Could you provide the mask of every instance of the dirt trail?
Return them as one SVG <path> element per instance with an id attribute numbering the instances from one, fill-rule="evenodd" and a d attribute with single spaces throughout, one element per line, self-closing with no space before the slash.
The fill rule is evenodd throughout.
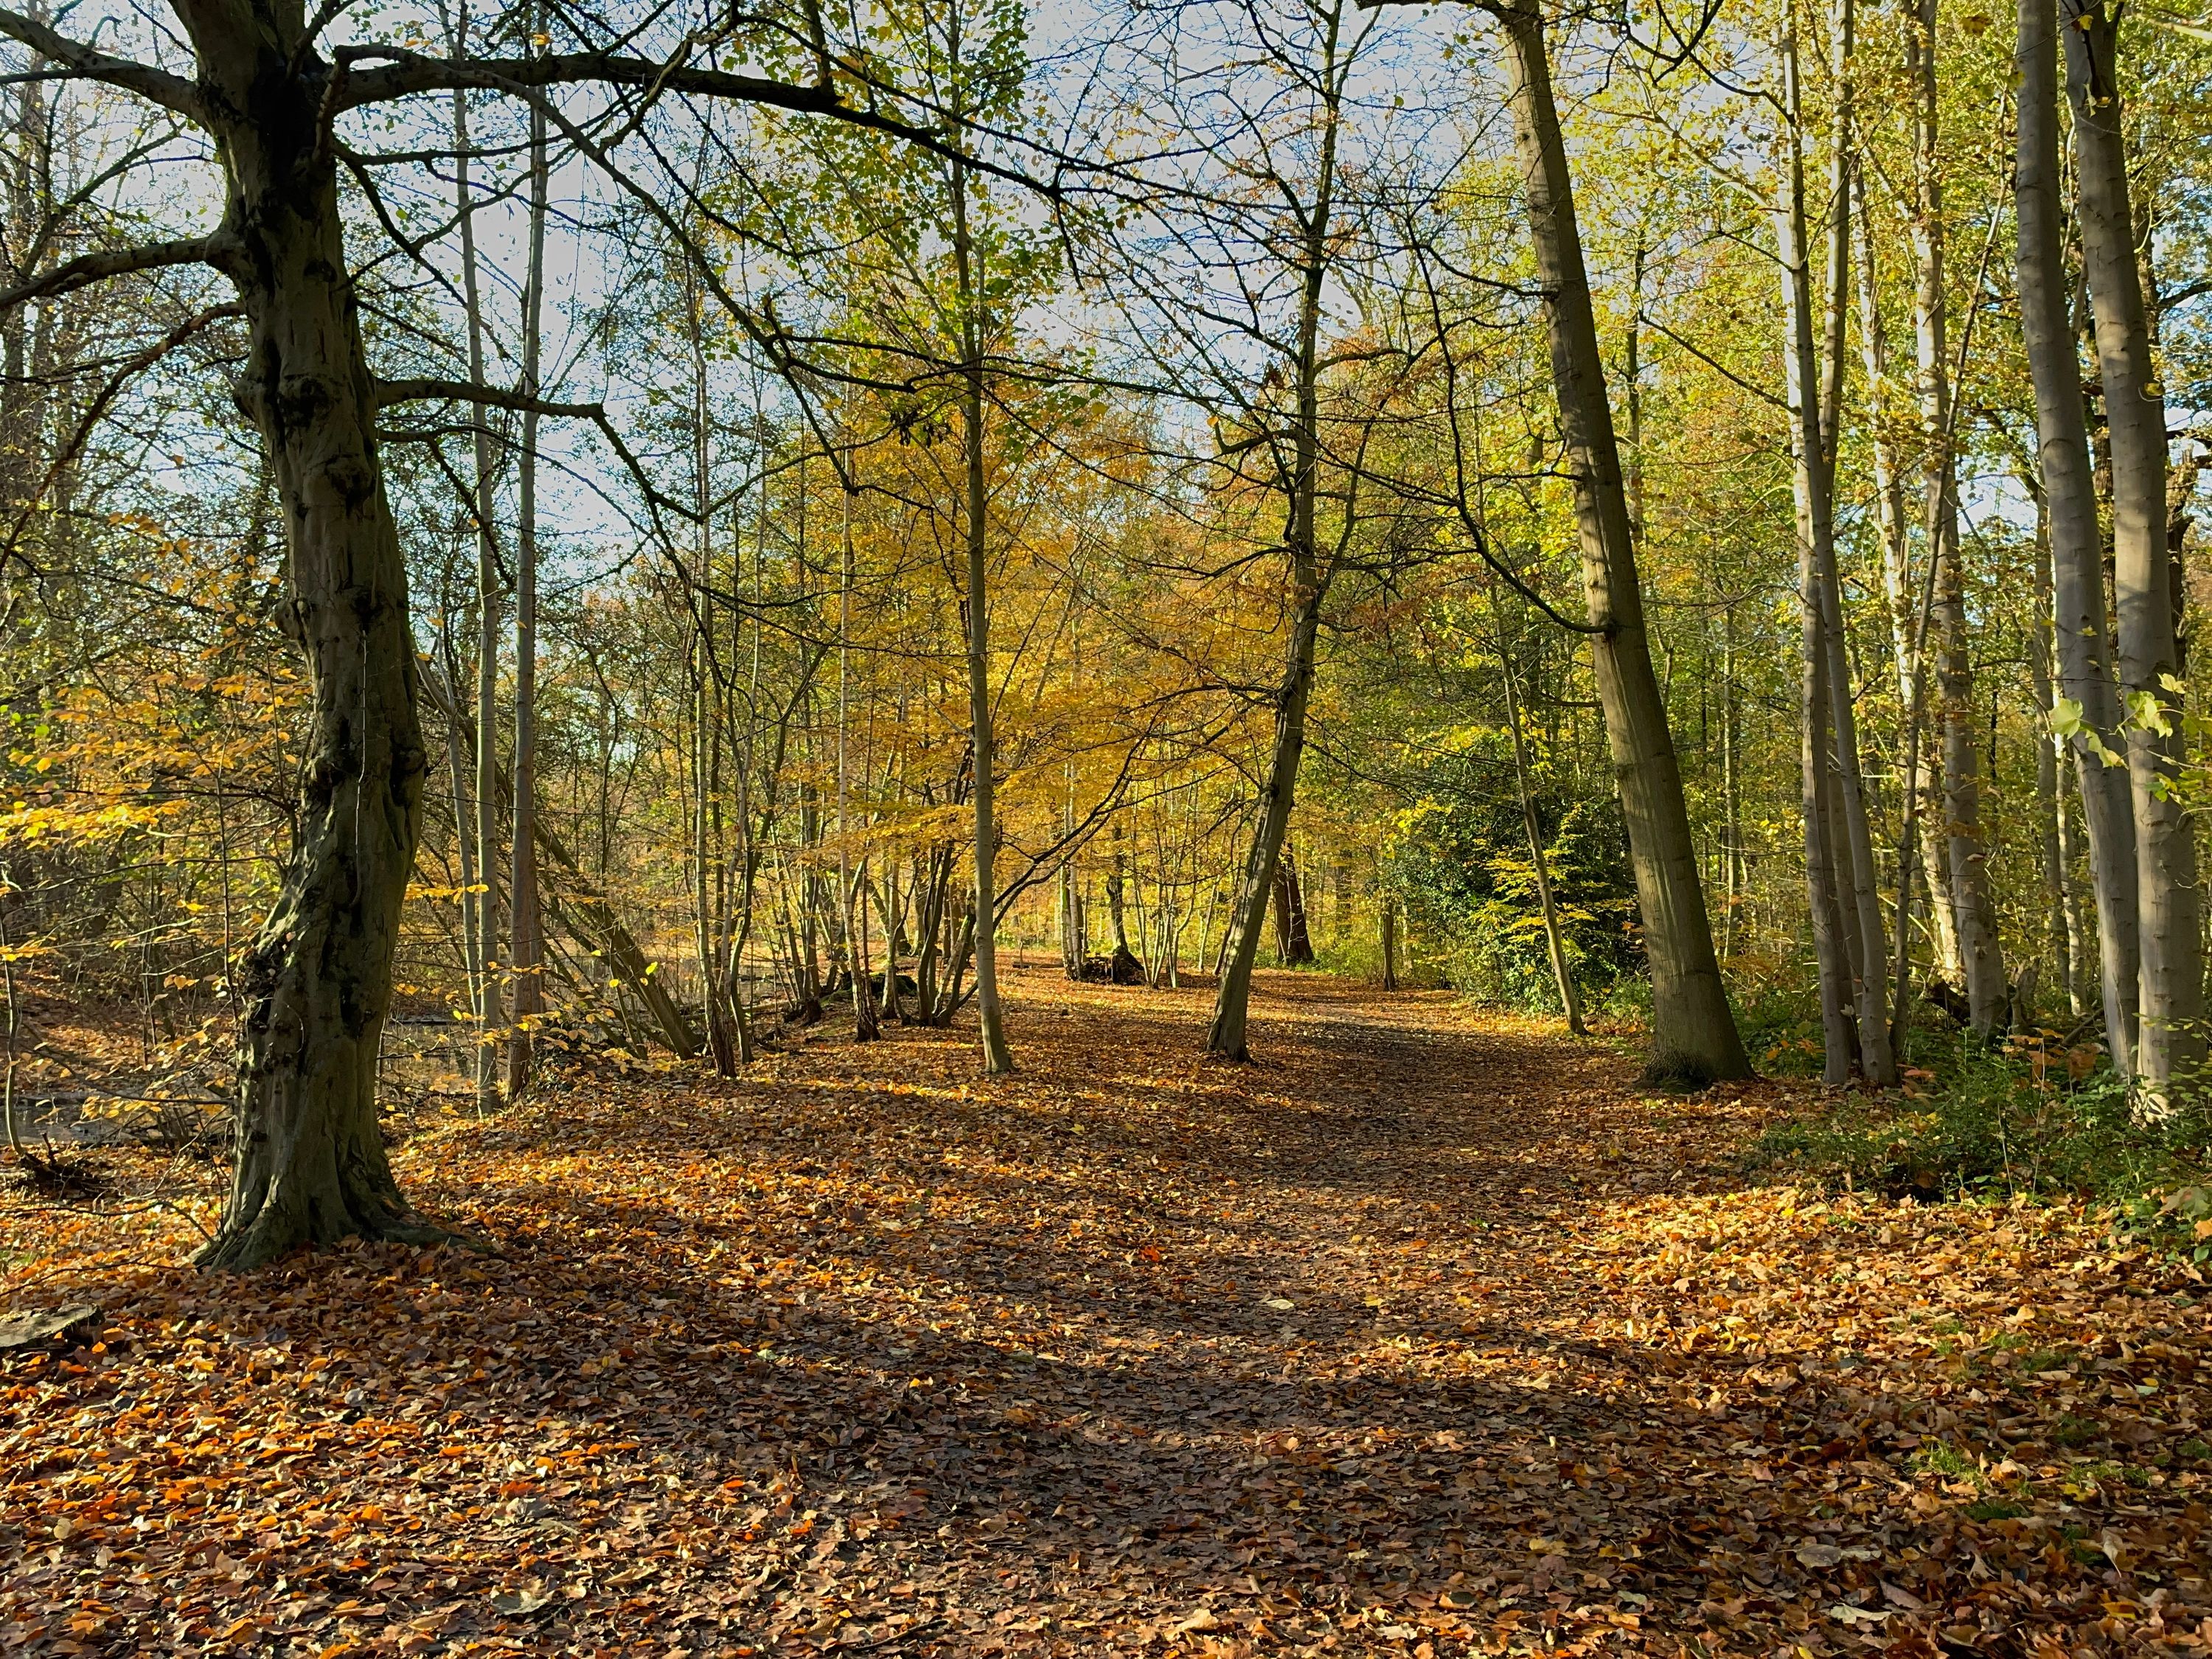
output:
<path id="1" fill-rule="evenodd" d="M 1836 1201 L 1744 1186 L 1730 1171 L 1777 1091 L 1648 1097 L 1622 1054 L 1417 994 L 1385 995 L 1310 975 L 1264 975 L 1249 1068 L 1196 1060 L 1206 994 L 1083 987 L 1027 971 L 1013 977 L 1017 1078 L 981 1085 L 964 1036 L 904 1031 L 869 1048 L 820 1037 L 732 1085 L 688 1074 L 574 1074 L 517 1112 L 416 1136 L 399 1161 L 419 1201 L 501 1242 L 495 1258 L 356 1248 L 236 1283 L 171 1266 L 185 1241 L 173 1217 L 82 1218 L 12 1203 L 3 1218 L 21 1304 L 99 1299 L 110 1326 L 102 1352 L 1 1359 L 0 1645 L 33 1651 L 1450 1654 L 1528 1650 L 1698 1654 L 2200 1650 L 2204 1321 L 2168 1265 L 2112 1249 L 2078 1216 Z"/>

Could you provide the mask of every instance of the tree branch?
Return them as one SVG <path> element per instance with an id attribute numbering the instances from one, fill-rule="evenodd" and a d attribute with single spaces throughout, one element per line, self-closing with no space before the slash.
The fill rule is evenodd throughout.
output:
<path id="1" fill-rule="evenodd" d="M 16 554 L 38 506 L 64 472 L 81 456 L 94 429 L 129 382 L 214 323 L 244 316 L 244 306 L 234 302 L 203 310 L 178 322 L 163 337 L 124 362 L 88 406 L 70 436 L 57 452 L 39 486 L 23 500 L 0 550 L 0 562 Z"/>
<path id="2" fill-rule="evenodd" d="M 600 403 L 555 402 L 509 389 L 427 377 L 377 381 L 375 389 L 379 408 L 409 401 L 453 401 L 560 418 L 577 418 L 590 422 L 599 429 L 655 510 L 696 520 L 697 511 L 665 495 L 653 483 L 647 469 L 624 441 Z"/>
<path id="3" fill-rule="evenodd" d="M 465 88 L 508 92 L 568 84 L 595 83 L 747 102 L 823 117 L 911 142 L 941 157 L 1056 198 L 1060 185 L 975 156 L 928 128 L 845 102 L 833 87 L 794 85 L 765 77 L 609 53 L 580 52 L 499 60 L 441 60 L 392 46 L 343 47 L 335 54 L 343 80 L 329 101 L 333 112 L 412 94 Z M 355 63 L 370 59 L 389 60 L 382 69 L 355 69 Z"/>
<path id="4" fill-rule="evenodd" d="M 192 83 L 170 73 L 127 59 L 117 58 L 61 34 L 40 20 L 0 8 L 0 33 L 71 70 L 78 78 L 94 79 L 130 91 L 204 125 L 207 118 L 206 106 L 198 88 Z"/>
<path id="5" fill-rule="evenodd" d="M 210 236 L 148 245 L 136 248 L 106 251 L 81 256 L 0 293 L 0 315 L 34 299 L 54 297 L 113 276 L 188 264 L 212 264 L 220 248 L 219 238 Z"/>

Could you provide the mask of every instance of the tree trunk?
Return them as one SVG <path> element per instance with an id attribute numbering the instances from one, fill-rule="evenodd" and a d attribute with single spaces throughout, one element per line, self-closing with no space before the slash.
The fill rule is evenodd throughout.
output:
<path id="1" fill-rule="evenodd" d="M 837 658 L 836 817 L 840 900 L 848 979 L 854 1001 L 854 1041 L 872 1042 L 879 1035 L 876 1003 L 866 950 L 867 915 L 866 859 L 860 860 L 857 873 L 851 851 L 849 765 L 850 719 L 849 663 L 854 559 L 851 508 L 856 487 L 848 470 L 856 463 L 849 455 L 839 470 L 841 528 Z"/>
<path id="2" fill-rule="evenodd" d="M 1512 58 L 1511 100 L 1540 282 L 1544 292 L 1554 380 L 1574 489 L 1589 616 L 1601 632 L 1592 636 L 1594 666 L 1616 781 L 1626 823 L 1654 986 L 1652 1074 L 1698 1081 L 1749 1076 L 1750 1071 L 1715 958 L 1676 757 L 1650 656 L 1619 458 L 1539 11 L 1512 5 L 1498 8 Z"/>
<path id="3" fill-rule="evenodd" d="M 1278 881 L 1283 901 L 1281 940 L 1283 962 L 1289 966 L 1310 965 L 1317 959 L 1311 942 L 1305 895 L 1298 864 L 1291 848 L 1286 843 L 1279 860 Z"/>
<path id="4" fill-rule="evenodd" d="M 497 807 L 498 728 L 496 699 L 502 590 L 495 540 L 494 460 L 487 411 L 481 404 L 472 410 L 474 470 L 472 509 L 477 553 L 476 820 L 471 829 L 476 851 L 477 935 L 482 948 L 475 1073 L 478 1111 L 496 1100 L 498 1086 L 498 1034 L 504 1023 L 498 964 L 498 848 L 501 825 Z M 468 362 L 471 386 L 485 385 L 483 313 L 473 225 L 475 206 L 471 181 L 466 92 L 454 94 L 455 193 L 460 233 Z M 464 33 L 453 42 L 456 56 L 465 55 L 468 42 Z"/>
<path id="5" fill-rule="evenodd" d="M 1937 670 L 1947 866 L 1971 1028 L 1985 1037 L 2001 1024 L 2008 1006 L 2007 981 L 1996 934 L 1980 817 L 1971 659 L 1960 560 L 1938 145 L 1936 49 L 1936 0 L 1917 0 L 1917 18 L 1908 32 L 1908 63 L 1915 93 L 1915 190 L 1912 236 L 1916 258 L 1915 312 L 1925 527 L 1929 556 L 1936 562 L 1936 621 L 1940 643 Z"/>
<path id="6" fill-rule="evenodd" d="M 2126 750 L 2136 831 L 2139 968 L 2137 1077 L 2154 1109 L 2166 1108 L 2175 1077 L 2190 1069 L 2201 1047 L 2202 964 L 2195 847 L 2177 787 L 2184 749 L 2176 612 L 2166 527 L 2167 437 L 2163 391 L 2156 380 L 2130 205 L 2112 20 L 2101 4 L 2083 8 L 2063 33 L 2073 112 L 2079 221 L 2112 465 L 2113 574 L 2120 696 L 2126 713 Z"/>
<path id="7" fill-rule="evenodd" d="M 510 854 L 511 964 L 514 978 L 514 1024 L 507 1048 L 507 1097 L 518 1100 L 529 1084 L 534 1063 L 532 1027 L 544 1011 L 543 945 L 535 836 L 537 726 L 536 690 L 538 555 L 536 501 L 538 416 L 534 410 L 523 415 L 519 455 L 513 785 L 514 807 Z M 529 398 L 539 396 L 544 253 L 550 182 L 544 112 L 533 106 L 531 119 L 531 182 L 528 262 L 523 301 L 521 389 Z"/>
<path id="8" fill-rule="evenodd" d="M 1115 826 L 1113 861 L 1106 884 L 1106 891 L 1115 947 L 1109 965 L 1109 982 L 1115 984 L 1133 984 L 1144 979 L 1144 965 L 1129 944 L 1127 927 L 1126 898 L 1128 878 L 1124 827 L 1117 815 Z"/>
<path id="9" fill-rule="evenodd" d="M 235 387 L 262 432 L 288 530 L 288 599 L 313 694 L 312 719 L 300 781 L 298 836 L 270 913 L 245 960 L 234 1177 L 218 1233 L 198 1257 L 204 1265 L 243 1269 L 290 1250 L 354 1236 L 427 1241 L 446 1236 L 412 1213 L 394 1184 L 377 1121 L 378 1058 L 392 990 L 392 962 L 419 830 L 426 758 L 417 717 L 415 643 L 409 624 L 405 568 L 380 473 L 375 434 L 376 392 L 366 362 L 343 238 L 335 160 L 319 139 L 321 82 L 292 67 L 295 44 L 240 0 L 187 12 L 203 81 L 214 90 L 228 198 L 223 228 L 240 249 L 226 264 L 246 307 L 251 343 Z"/>
<path id="10" fill-rule="evenodd" d="M 1824 1003 L 1825 1079 L 1840 1085 L 1856 1063 L 1869 1081 L 1884 1087 L 1897 1079 L 1887 1036 L 1886 949 L 1860 771 L 1836 557 L 1833 502 L 1849 254 L 1849 221 L 1840 213 L 1833 216 L 1824 316 L 1826 373 L 1816 345 L 1805 194 L 1798 48 L 1793 19 L 1782 34 L 1785 122 L 1778 238 L 1790 335 L 1785 356 L 1800 568 L 1804 735 L 1801 750 L 1808 890 Z M 1838 112 L 1831 198 L 1848 201 L 1850 119 L 1847 94 Z M 1847 87 L 1852 7 L 1842 0 L 1837 27 L 1838 85 Z"/>
<path id="11" fill-rule="evenodd" d="M 1587 1035 L 1581 1003 L 1569 961 L 1562 923 L 1548 868 L 1548 860 L 1531 791 L 1526 747 L 1522 732 L 1514 670 L 1510 648 L 1500 651 L 1516 780 L 1552 969 L 1571 1033 L 1578 1036 Z M 1391 978 L 1386 963 L 1386 988 Z M 1386 922 L 1386 939 L 1392 931 Z"/>
<path id="12" fill-rule="evenodd" d="M 1303 222 L 1301 289 L 1291 380 L 1297 404 L 1291 439 L 1292 472 L 1279 481 L 1284 496 L 1290 582 L 1291 633 L 1284 676 L 1276 694 L 1274 739 L 1254 836 L 1231 915 L 1232 940 L 1220 977 L 1206 1049 L 1212 1055 L 1242 1061 L 1249 1060 L 1247 1030 L 1250 984 L 1276 871 L 1291 812 L 1304 744 L 1323 584 L 1319 564 L 1316 518 L 1320 459 L 1318 379 L 1322 305 L 1332 248 L 1335 173 L 1341 118 L 1337 30 L 1342 14 L 1340 8 L 1328 13 L 1324 60 L 1317 78 L 1327 106 L 1316 173 L 1315 198 Z"/>
<path id="13" fill-rule="evenodd" d="M 1249 1059 L 1247 1030 L 1250 985 L 1274 882 L 1274 872 L 1294 802 L 1297 775 L 1302 758 L 1318 626 L 1319 597 L 1294 574 L 1293 581 L 1301 596 L 1293 611 L 1291 636 L 1284 679 L 1277 696 L 1275 734 L 1257 821 L 1232 908 L 1229 949 L 1220 977 L 1206 1051 L 1218 1057 L 1243 1061 Z M 1314 574 L 1310 539 L 1299 562 L 1308 581 Z"/>
<path id="14" fill-rule="evenodd" d="M 967 611 L 967 660 L 973 759 L 975 913 L 974 952 L 980 1039 L 986 1075 L 1006 1075 L 1014 1069 L 1005 1031 L 995 954 L 996 915 L 994 713 L 990 686 L 983 356 L 986 333 L 982 276 L 969 222 L 969 168 L 964 158 L 952 167 L 955 249 L 961 306 L 965 501 L 963 519 Z"/>
<path id="15" fill-rule="evenodd" d="M 2063 852 L 2063 798 L 2059 784 L 2058 738 L 2052 729 L 2056 713 L 2051 636 L 2054 610 L 2048 509 L 2039 480 L 2031 480 L 2038 512 L 2034 586 L 2035 608 L 2027 645 L 2031 690 L 2042 726 L 2036 745 L 2036 820 L 2038 850 L 2045 889 L 2046 947 L 2055 968 L 2058 983 L 2079 1013 L 2078 974 L 2069 914 L 2069 868 Z"/>
<path id="16" fill-rule="evenodd" d="M 2103 542 L 2063 248 L 2057 97 L 2057 15 L 2054 0 L 2018 0 L 2019 128 L 2016 161 L 2016 272 L 2023 339 L 2036 395 L 2039 469 L 2052 574 L 2057 696 L 2066 706 L 2052 728 L 2073 755 L 2098 921 L 2100 984 L 2109 1051 L 2122 1077 L 2133 1077 L 2139 995 L 2139 929 L 2134 811 L 2126 770 L 2118 762 L 2123 743 L 2119 696 L 2113 680 L 2103 569 Z"/>
<path id="17" fill-rule="evenodd" d="M 566 886 L 589 935 L 582 942 L 599 954 L 611 975 L 637 994 L 669 1048 L 680 1058 L 689 1059 L 699 1053 L 700 1042 L 671 993 L 666 980 L 616 914 L 603 891 L 587 878 L 566 847 L 541 817 L 532 824 L 536 847 L 556 869 L 543 885 L 556 894 Z"/>
<path id="18" fill-rule="evenodd" d="M 1889 375 L 1887 332 L 1881 311 L 1870 204 L 1857 168 L 1853 168 L 1850 186 L 1852 228 L 1856 240 L 1856 283 L 1863 362 L 1871 408 L 1869 437 L 1884 581 L 1900 708 L 1911 711 L 1924 695 L 1921 607 L 1910 567 L 1903 483 L 1893 434 L 1896 423 L 1888 404 Z M 1930 789 L 1914 788 L 1911 827 L 1901 836 L 1908 864 L 1916 851 L 1930 897 L 1929 920 L 1937 975 L 1963 980 L 1954 914 L 1941 838 L 1926 834 L 1920 822 Z M 1935 784 L 1942 771 L 1918 738 L 1919 726 L 1908 711 L 1905 720 L 1914 731 L 1912 752 L 1900 757 L 1900 769 Z M 1906 913 L 1905 866 L 1900 864 L 1899 913 Z M 1901 958 L 1910 944 L 1910 933 L 1893 941 Z M 1896 963 L 1899 983 L 1909 981 L 1909 961 Z M 1893 1010 L 1892 1031 L 1900 1030 L 1902 1023 Z"/>
<path id="19" fill-rule="evenodd" d="M 1396 968 L 1398 951 L 1399 912 L 1395 893 L 1387 888 L 1382 895 L 1381 939 L 1383 971 L 1382 989 L 1394 992 L 1399 988 Z"/>

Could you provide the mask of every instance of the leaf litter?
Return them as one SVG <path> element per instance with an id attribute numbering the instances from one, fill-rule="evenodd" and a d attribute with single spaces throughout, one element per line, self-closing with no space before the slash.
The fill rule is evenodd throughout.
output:
<path id="1" fill-rule="evenodd" d="M 1020 1074 L 980 1082 L 964 1034 L 903 1030 L 865 1048 L 821 1034 L 736 1080 L 579 1062 L 514 1111 L 411 1134 L 396 1163 L 423 1208 L 496 1241 L 495 1255 L 355 1245 L 235 1279 L 178 1265 L 198 1237 L 177 1206 L 106 1213 L 12 1199 L 0 1220 L 15 1309 L 98 1304 L 100 1327 L 64 1346 L 0 1354 L 0 1647 L 29 1653 L 1208 1655 L 2201 1653 L 2212 1645 L 2206 1559 L 2206 1318 L 2191 1273 L 2063 1206 L 1926 1206 L 1747 1184 L 1733 1172 L 1747 1138 L 1796 1100 L 1772 1084 L 1652 1098 L 1622 1055 L 1424 993 L 1387 995 L 1310 976 L 1264 975 L 1249 1069 L 1196 1060 L 1204 994 L 1070 985 L 1027 972 L 1013 977 Z"/>

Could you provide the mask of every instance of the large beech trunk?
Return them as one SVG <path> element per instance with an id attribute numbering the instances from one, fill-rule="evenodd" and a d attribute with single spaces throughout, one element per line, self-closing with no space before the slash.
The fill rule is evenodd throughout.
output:
<path id="1" fill-rule="evenodd" d="M 2102 541 L 2063 244 L 2057 67 L 2058 21 L 2054 0 L 2018 0 L 2019 131 L 2016 162 L 2016 275 L 2024 343 L 2036 394 L 2039 466 L 2053 581 L 2057 690 L 2075 710 L 2069 738 L 2079 785 L 2098 921 L 2100 987 L 2109 1051 L 2122 1076 L 2133 1075 L 2139 967 L 2135 824 L 2128 772 L 2103 758 L 2121 750 L 2120 704 L 2112 674 L 2101 559 Z"/>
<path id="2" fill-rule="evenodd" d="M 1497 9 L 1510 46 L 1512 105 L 1540 281 L 1544 290 L 1555 386 L 1574 488 L 1589 614 L 1596 683 L 1629 840 L 1653 983 L 1653 1073 L 1690 1079 L 1747 1077 L 1750 1069 L 1718 970 L 1675 754 L 1649 650 L 1622 476 L 1539 11 L 1516 6 Z"/>
<path id="3" fill-rule="evenodd" d="M 211 0 L 185 13 L 214 106 L 228 192 L 224 233 L 235 249 L 223 260 L 247 307 L 252 345 L 237 387 L 263 434 L 288 528 L 289 611 L 313 689 L 313 721 L 301 779 L 298 836 L 275 904 L 245 963 L 234 1181 L 219 1231 L 199 1257 L 208 1266 L 247 1267 L 292 1249 L 352 1237 L 422 1239 L 444 1236 L 414 1216 L 393 1182 L 376 1119 L 378 1055 L 392 993 L 392 969 L 403 900 L 416 852 L 425 771 L 404 562 L 380 475 L 374 426 L 376 404 L 344 254 L 334 158 L 318 139 L 318 84 L 288 63 L 295 45 L 245 0 Z"/>
<path id="4" fill-rule="evenodd" d="M 2069 97 L 2073 105 L 2078 214 L 2112 458 L 2112 505 L 2119 690 L 2128 715 L 2125 744 L 2135 820 L 2140 993 L 2136 1073 L 2154 1103 L 2164 1103 L 2175 1075 L 2188 1069 L 2201 1046 L 2202 965 L 2194 843 L 2176 785 L 2183 752 L 2177 631 L 2166 527 L 2167 434 L 2163 393 L 2155 378 L 2130 205 L 2112 20 L 2100 4 L 2079 10 L 2076 27 L 2065 28 Z"/>

